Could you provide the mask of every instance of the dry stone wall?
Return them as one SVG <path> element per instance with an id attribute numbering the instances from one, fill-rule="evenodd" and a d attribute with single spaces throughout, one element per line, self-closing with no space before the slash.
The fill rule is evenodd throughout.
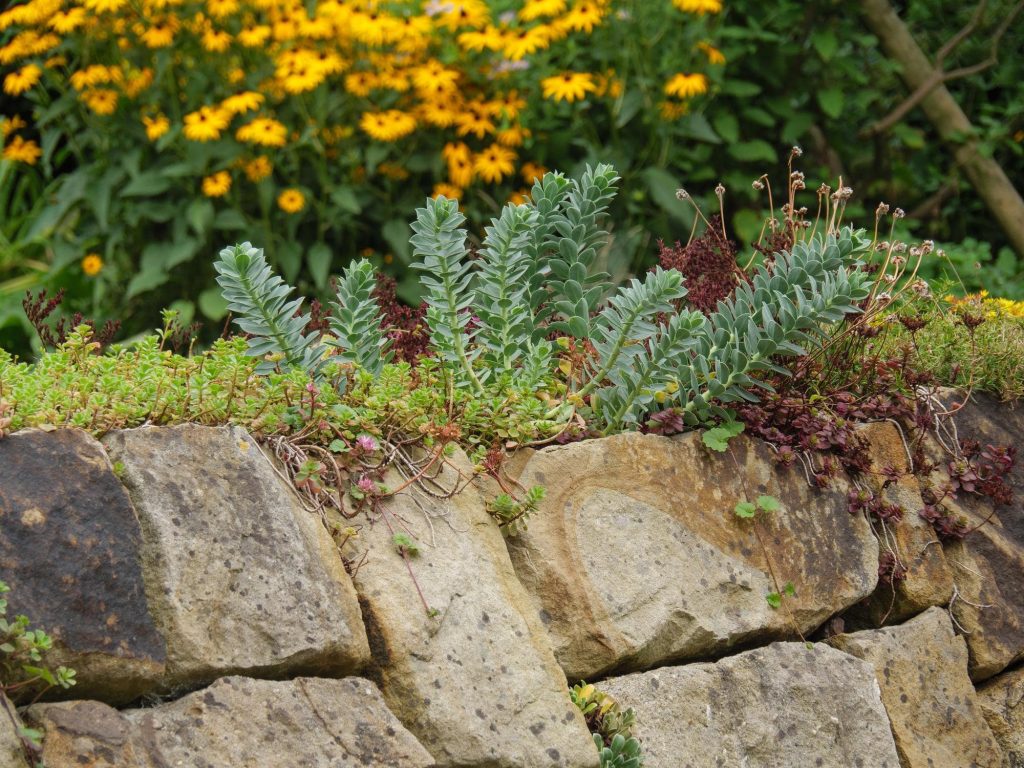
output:
<path id="1" fill-rule="evenodd" d="M 484 508 L 490 489 L 458 452 L 434 482 L 463 490 L 448 499 L 409 486 L 375 513 L 344 521 L 361 532 L 345 553 L 361 564 L 352 577 L 322 520 L 304 508 L 269 456 L 243 429 L 189 425 L 112 432 L 100 442 L 76 430 L 25 431 L 0 440 L 0 578 L 10 584 L 10 614 L 24 613 L 56 639 L 51 661 L 77 668 L 79 685 L 33 706 L 0 705 L 0 768 L 27 768 L 17 733 L 22 724 L 45 731 L 43 759 L 49 768 L 420 766 L 483 768 L 600 766 L 587 725 L 568 695 L 568 685 L 585 678 L 636 711 L 648 768 L 815 766 L 1005 768 L 1024 765 L 1024 679 L 1016 664 L 1024 655 L 1024 469 L 1014 469 L 1017 504 L 993 509 L 961 494 L 955 508 L 979 527 L 962 543 L 941 543 L 918 516 L 923 486 L 911 477 L 884 484 L 880 469 L 909 460 L 896 425 L 867 425 L 877 492 L 908 509 L 902 524 L 886 528 L 847 511 L 845 479 L 829 490 L 811 489 L 800 469 L 780 467 L 765 444 L 739 438 L 730 455 L 711 454 L 693 433 L 672 438 L 632 434 L 516 454 L 507 466 L 518 483 L 545 485 L 549 493 L 524 534 L 504 541 Z M 977 399 L 959 410 L 957 428 L 987 442 L 1016 443 L 1024 434 L 1024 410 Z M 777 497 L 782 509 L 751 522 L 735 518 L 736 502 L 763 494 Z M 908 578 L 893 585 L 878 582 L 879 564 L 886 551 L 897 554 Z M 396 531 L 415 539 L 420 553 L 406 560 L 393 544 Z M 787 582 L 795 591 L 773 609 L 765 596 Z"/>

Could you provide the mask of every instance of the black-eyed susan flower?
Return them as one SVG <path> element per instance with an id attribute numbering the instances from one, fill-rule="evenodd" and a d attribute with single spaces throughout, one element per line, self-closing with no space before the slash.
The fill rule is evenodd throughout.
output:
<path id="1" fill-rule="evenodd" d="M 674 6 L 678 9 L 684 12 L 700 15 L 711 13 L 719 13 L 722 9 L 722 0 L 672 0 Z"/>
<path id="2" fill-rule="evenodd" d="M 253 183 L 257 183 L 267 177 L 272 173 L 273 167 L 269 159 L 264 156 L 258 156 L 246 162 L 243 166 L 243 170 L 248 179 Z"/>
<path id="3" fill-rule="evenodd" d="M 679 73 L 670 78 L 663 88 L 666 94 L 680 98 L 686 98 L 707 92 L 708 88 L 708 84 L 707 77 L 702 74 L 689 74 Z"/>
<path id="4" fill-rule="evenodd" d="M 20 69 L 10 73 L 4 78 L 3 89 L 5 93 L 16 96 L 25 92 L 32 88 L 40 79 L 42 74 L 42 70 L 38 65 L 32 64 L 28 64 Z"/>
<path id="5" fill-rule="evenodd" d="M 555 26 L 589 34 L 602 20 L 607 11 L 604 3 L 593 0 L 583 0 L 574 5 L 570 11 L 556 22 Z"/>
<path id="6" fill-rule="evenodd" d="M 16 135 L 4 146 L 3 153 L 3 158 L 17 162 L 21 162 L 30 165 L 35 165 L 41 155 L 41 151 L 38 145 L 32 140 L 26 140 L 20 136 Z"/>
<path id="7" fill-rule="evenodd" d="M 526 162 L 521 166 L 520 173 L 526 184 L 532 184 L 543 177 L 548 171 L 544 166 L 533 162 Z"/>
<path id="8" fill-rule="evenodd" d="M 106 116 L 112 114 L 116 111 L 118 100 L 118 95 L 117 91 L 107 88 L 97 88 L 84 91 L 80 95 L 80 99 L 92 111 L 98 115 Z"/>
<path id="9" fill-rule="evenodd" d="M 222 170 L 204 178 L 202 182 L 202 191 L 205 196 L 213 198 L 225 196 L 230 189 L 232 184 L 232 179 L 229 172 Z"/>
<path id="10" fill-rule="evenodd" d="M 533 21 L 542 17 L 553 17 L 566 11 L 566 0 L 526 0 L 518 14 L 520 19 L 524 21 Z"/>
<path id="11" fill-rule="evenodd" d="M 100 273 L 103 267 L 103 260 L 97 253 L 89 253 L 81 260 L 81 267 L 83 272 L 86 276 L 93 277 Z"/>
<path id="12" fill-rule="evenodd" d="M 246 143 L 270 147 L 281 147 L 286 144 L 287 136 L 287 127 L 278 121 L 271 118 L 257 118 L 247 124 L 242 126 L 237 130 L 235 135 L 238 140 Z"/>
<path id="13" fill-rule="evenodd" d="M 282 191 L 277 198 L 277 203 L 280 209 L 287 213 L 292 214 L 297 213 L 303 210 L 305 206 L 305 197 L 299 189 L 293 188 L 289 188 Z"/>
<path id="14" fill-rule="evenodd" d="M 245 91 L 226 98 L 221 103 L 221 108 L 233 115 L 237 115 L 256 110 L 265 102 L 265 95 L 255 91 Z"/>
<path id="15" fill-rule="evenodd" d="M 464 190 L 454 185 L 444 182 L 440 182 L 434 185 L 431 195 L 433 199 L 442 196 L 448 199 L 457 200 L 463 196 Z"/>
<path id="16" fill-rule="evenodd" d="M 558 75 L 546 78 L 541 81 L 542 92 L 544 97 L 558 101 L 574 102 L 585 97 L 587 93 L 596 91 L 596 85 L 592 75 L 588 73 L 572 72 L 565 72 Z"/>
<path id="17" fill-rule="evenodd" d="M 726 61 L 724 54 L 719 50 L 707 42 L 701 42 L 697 43 L 697 48 L 705 54 L 709 63 L 715 65 L 724 64 Z"/>
<path id="18" fill-rule="evenodd" d="M 172 16 L 168 16 L 155 22 L 147 29 L 142 33 L 140 37 L 147 47 L 154 49 L 164 48 L 170 46 L 173 42 L 180 25 L 176 18 Z"/>
<path id="19" fill-rule="evenodd" d="M 485 181 L 491 183 L 500 182 L 503 177 L 510 175 L 514 172 L 516 155 L 513 151 L 498 144 L 493 144 L 488 148 L 474 157 L 474 171 Z"/>
<path id="20" fill-rule="evenodd" d="M 193 141 L 202 142 L 219 139 L 222 131 L 227 128 L 231 116 L 222 109 L 217 109 L 205 106 L 194 112 L 187 114 L 184 118 L 184 134 L 186 138 Z"/>
<path id="21" fill-rule="evenodd" d="M 147 138 L 151 141 L 155 141 L 165 134 L 169 130 L 170 122 L 166 116 L 161 113 L 154 116 L 150 116 L 146 115 L 142 116 L 142 122 L 145 128 Z"/>
<path id="22" fill-rule="evenodd" d="M 414 116 L 400 110 L 393 109 L 380 112 L 370 112 L 364 113 L 360 120 L 360 128 L 372 138 L 379 141 L 388 142 L 396 141 L 412 133 L 416 127 L 416 120 Z"/>

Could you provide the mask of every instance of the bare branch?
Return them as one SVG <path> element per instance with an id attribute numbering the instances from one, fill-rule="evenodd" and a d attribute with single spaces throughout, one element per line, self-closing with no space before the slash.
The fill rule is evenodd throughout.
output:
<path id="1" fill-rule="evenodd" d="M 941 69 L 942 64 L 946 58 L 967 36 L 971 34 L 981 21 L 987 6 L 987 0 L 982 0 L 978 5 L 968 23 L 945 43 L 935 55 L 935 60 L 936 68 Z"/>

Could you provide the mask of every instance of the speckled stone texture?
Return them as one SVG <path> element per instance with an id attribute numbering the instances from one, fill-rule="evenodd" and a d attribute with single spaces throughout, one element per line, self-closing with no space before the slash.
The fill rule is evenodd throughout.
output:
<path id="1" fill-rule="evenodd" d="M 872 667 L 864 661 L 819 644 L 808 649 L 803 643 L 777 643 L 710 663 L 669 667 L 605 680 L 599 685 L 624 708 L 634 708 L 638 724 L 632 731 L 642 741 L 646 768 L 901 768 Z"/>
<path id="2" fill-rule="evenodd" d="M 719 655 L 731 647 L 796 636 L 794 623 L 806 634 L 836 613 L 871 594 L 877 582 L 878 545 L 865 519 L 847 514 L 846 488 L 812 489 L 799 469 L 778 466 L 764 443 L 743 438 L 731 441 L 732 457 L 710 452 L 693 433 L 671 438 L 630 433 L 535 452 L 519 458 L 518 481 L 524 486 L 545 485 L 548 493 L 525 533 L 507 541 L 516 573 L 529 592 L 568 679 L 591 678 L 612 671 L 636 671 L 663 664 Z M 781 510 L 749 521 L 739 519 L 733 511 L 738 501 L 771 494 L 781 501 Z M 765 596 L 791 581 L 797 595 L 786 598 L 783 611 L 770 608 Z"/>
<path id="3" fill-rule="evenodd" d="M 167 643 L 166 687 L 194 685 L 233 673 L 272 678 L 296 675 L 343 676 L 361 668 L 370 655 L 354 589 L 335 545 L 319 518 L 305 511 L 254 440 L 240 427 L 175 426 L 110 432 L 103 440 L 112 458 L 123 463 L 122 478 L 138 512 L 143 530 L 142 561 L 147 593 L 156 622 Z"/>
<path id="4" fill-rule="evenodd" d="M 970 766 L 974 768 L 1001 768 L 1004 756 L 984 718 L 968 674 L 968 656 L 964 639 L 956 635 L 947 612 L 940 608 L 933 608 L 902 625 L 832 637 L 830 644 L 871 664 L 874 668 L 903 768 L 933 768 L 937 766 Z"/>
<path id="5" fill-rule="evenodd" d="M 391 714 L 374 684 L 361 678 L 331 679 L 303 678 L 282 682 L 229 677 L 173 702 L 146 709 L 118 711 L 93 700 L 34 706 L 26 715 L 31 722 L 46 729 L 43 758 L 47 768 L 297 768 L 426 768 L 435 765 L 431 757 Z"/>
<path id="6" fill-rule="evenodd" d="M 64 663 L 77 671 L 75 695 L 96 696 L 123 703 L 153 688 L 165 672 L 166 643 L 157 629 L 144 588 L 141 563 L 142 536 L 136 513 L 102 446 L 82 430 L 63 429 L 54 431 L 25 431 L 0 439 L 0 577 L 10 585 L 8 616 L 27 615 L 33 628 L 42 628 L 54 639 L 55 647 L 46 658 L 52 668 Z"/>

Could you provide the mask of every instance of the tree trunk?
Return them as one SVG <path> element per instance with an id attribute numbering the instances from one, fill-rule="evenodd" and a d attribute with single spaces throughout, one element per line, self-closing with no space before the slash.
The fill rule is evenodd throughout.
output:
<path id="1" fill-rule="evenodd" d="M 942 139 L 951 146 L 955 160 L 1003 230 L 1017 254 L 1024 258 L 1024 201 L 999 164 L 979 151 L 971 123 L 944 84 L 938 84 L 919 104 Z M 879 38 L 886 55 L 900 65 L 902 79 L 911 93 L 934 75 L 935 68 L 915 40 L 907 26 L 899 17 L 888 0 L 861 0 L 860 6 L 867 25 Z"/>

